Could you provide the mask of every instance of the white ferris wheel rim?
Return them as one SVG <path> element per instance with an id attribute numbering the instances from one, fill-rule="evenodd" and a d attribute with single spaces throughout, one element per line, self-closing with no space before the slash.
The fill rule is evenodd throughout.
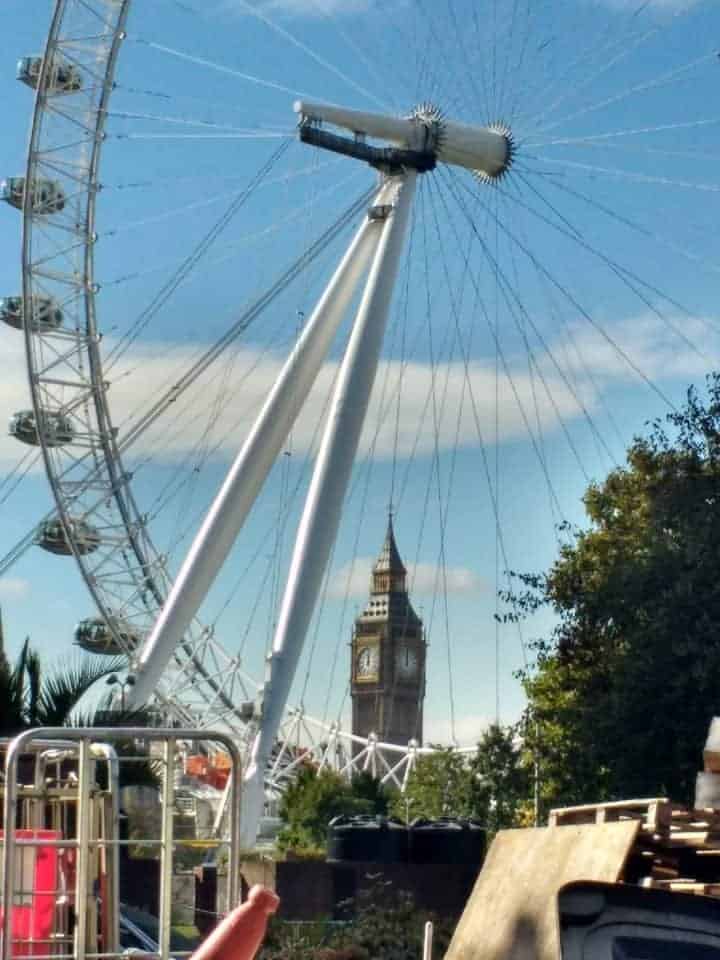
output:
<path id="1" fill-rule="evenodd" d="M 107 15 L 111 35 L 103 52 L 102 74 L 88 115 L 93 119 L 87 174 L 74 200 L 84 209 L 79 239 L 73 237 L 83 267 L 70 285 L 47 268 L 47 251 L 33 252 L 40 217 L 33 207 L 33 194 L 26 190 L 23 207 L 23 300 L 28 312 L 34 303 L 65 284 L 71 290 L 64 303 L 84 321 L 81 329 L 33 331 L 31 323 L 25 322 L 25 344 L 35 423 L 41 423 L 58 385 L 53 380 L 54 361 L 61 348 L 76 354 L 80 381 L 72 400 L 54 408 L 83 422 L 81 449 L 68 462 L 61 447 L 48 443 L 40 430 L 43 459 L 65 538 L 100 614 L 130 658 L 135 652 L 127 632 L 123 630 L 127 610 L 144 609 L 156 616 L 171 585 L 164 558 L 154 546 L 147 522 L 133 496 L 132 479 L 123 467 L 123 446 L 112 423 L 112 398 L 106 389 L 96 316 L 98 288 L 94 273 L 95 205 L 100 186 L 99 169 L 108 106 L 131 0 L 97 0 L 95 5 Z M 244 743 L 254 730 L 250 704 L 262 685 L 245 674 L 240 663 L 216 640 L 213 629 L 196 621 L 157 690 L 158 697 L 181 721 L 226 727 Z M 430 748 L 406 747 L 355 738 L 331 723 L 314 718 L 296 707 L 286 714 L 284 744 L 291 744 L 305 724 L 304 738 L 317 744 L 322 763 L 336 762 L 331 755 L 340 741 L 344 758 L 359 754 L 363 762 L 394 782 L 402 782 L 406 764 Z M 35 103 L 25 176 L 28 184 L 40 179 L 50 167 L 41 140 L 52 105 L 38 92 Z M 43 70 L 47 71 L 62 47 L 64 18 L 71 13 L 75 0 L 57 0 L 46 42 Z M 97 515 L 102 517 L 102 551 L 88 550 L 87 531 L 77 520 L 92 522 Z M 78 486 L 77 471 L 85 464 L 85 487 Z M 277 760 L 271 778 L 285 776 Z M 386 762 L 381 756 L 396 758 Z"/>
<path id="2" fill-rule="evenodd" d="M 74 279 L 76 305 L 84 318 L 84 331 L 33 329 L 33 323 L 24 323 L 25 350 L 35 423 L 41 423 L 55 386 L 49 364 L 43 361 L 43 342 L 51 338 L 53 356 L 58 338 L 64 338 L 76 352 L 79 371 L 85 364 L 92 374 L 69 406 L 75 419 L 85 412 L 85 441 L 89 450 L 75 459 L 87 463 L 86 487 L 91 491 L 94 506 L 111 504 L 117 519 L 113 533 L 118 552 L 130 552 L 135 561 L 126 565 L 135 586 L 134 591 L 154 617 L 159 614 L 170 585 L 163 556 L 157 551 L 132 493 L 131 477 L 123 467 L 122 449 L 114 426 L 103 371 L 96 303 L 100 288 L 94 275 L 94 258 L 96 202 L 102 187 L 99 174 L 108 108 L 132 0 L 99 0 L 111 31 L 94 63 L 101 66 L 95 107 L 87 112 L 94 123 L 86 178 L 77 186 L 85 211 L 81 242 L 82 273 Z M 244 744 L 256 729 L 244 712 L 261 685 L 251 679 L 215 639 L 211 630 L 195 620 L 188 634 L 192 640 L 181 645 L 172 685 L 161 679 L 154 696 L 164 709 L 180 723 L 227 729 Z M 369 769 L 383 781 L 402 788 L 417 757 L 436 751 L 412 741 L 407 746 L 354 735 L 334 723 L 319 719 L 294 706 L 289 708 L 281 731 L 279 751 L 266 775 L 269 790 L 279 789 L 309 748 L 322 766 L 332 766 L 346 772 Z M 76 476 L 66 485 L 68 469 L 57 446 L 46 442 L 45 432 L 38 431 L 44 466 L 57 508 L 51 520 L 58 521 L 94 604 L 131 664 L 135 652 L 123 627 L 128 616 L 118 617 L 117 593 L 107 590 L 92 561 L 94 552 L 86 550 L 84 531 L 74 508 L 79 498 Z M 63 49 L 64 18 L 76 0 L 55 0 L 35 95 L 25 174 L 28 184 L 48 170 L 42 142 L 44 122 L 51 106 L 42 92 L 51 65 Z M 33 209 L 32 194 L 26 190 L 22 210 L 23 232 L 22 252 L 23 304 L 34 304 L 47 296 L 55 281 L 68 282 L 68 278 L 48 275 L 32 252 L 35 229 L 42 217 Z M 204 680 L 198 696 L 188 705 L 187 696 L 191 688 L 198 694 L 198 675 Z M 93 520 L 93 507 L 82 514 L 83 521 Z M 302 740 L 303 748 L 289 755 L 293 742 L 298 748 Z"/>

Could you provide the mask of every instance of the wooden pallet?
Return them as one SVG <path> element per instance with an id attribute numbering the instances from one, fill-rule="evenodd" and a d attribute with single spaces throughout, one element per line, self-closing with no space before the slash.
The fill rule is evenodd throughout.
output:
<path id="1" fill-rule="evenodd" d="M 636 843 L 632 853 L 636 871 L 638 861 L 642 863 L 640 885 L 720 898 L 720 810 L 694 810 L 675 805 L 665 798 L 646 799 L 596 804 L 554 809 L 550 814 L 548 825 L 552 827 L 625 821 L 636 821 L 639 825 Z M 694 877 L 679 876 L 679 858 L 682 854 L 684 863 L 691 862 L 700 863 L 693 858 L 717 858 L 717 882 L 700 882 Z"/>
<path id="2" fill-rule="evenodd" d="M 664 829 L 669 829 L 673 818 L 673 805 L 665 797 L 639 800 L 612 802 L 553 809 L 550 813 L 548 825 L 552 827 L 558 826 L 612 822 L 623 820 L 636 820 L 641 821 L 645 829 L 657 833 Z"/>
<path id="3" fill-rule="evenodd" d="M 670 891 L 710 897 L 720 898 L 720 883 L 700 883 L 690 879 L 680 878 L 669 880 L 661 880 L 650 878 L 646 878 L 641 885 L 645 888 L 670 890 Z"/>
<path id="4" fill-rule="evenodd" d="M 689 836 L 701 833 L 720 834 L 720 810 L 711 809 L 705 810 L 688 809 L 672 803 L 664 797 L 638 800 L 612 802 L 552 809 L 550 813 L 548 826 L 559 826 L 632 820 L 640 821 L 644 831 L 659 834 Z"/>

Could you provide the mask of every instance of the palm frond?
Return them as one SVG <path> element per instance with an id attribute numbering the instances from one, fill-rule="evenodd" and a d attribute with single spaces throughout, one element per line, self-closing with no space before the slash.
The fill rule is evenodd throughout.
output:
<path id="1" fill-rule="evenodd" d="M 5 659 L 0 670 L 0 736 L 12 736 L 28 726 L 28 693 L 27 689 L 28 673 L 28 666 L 33 659 L 29 638 L 26 638 L 15 663 L 11 669 Z"/>
<path id="2" fill-rule="evenodd" d="M 14 735 L 24 726 L 24 707 L 18 686 L 18 677 L 15 670 L 4 664 L 0 672 L 0 736 L 7 737 Z"/>
<path id="3" fill-rule="evenodd" d="M 162 773 L 162 762 L 151 758 L 147 745 L 139 738 L 112 739 L 112 744 L 116 751 L 120 762 L 119 769 L 120 786 L 145 786 L 158 787 Z M 144 708 L 122 710 L 114 709 L 112 695 L 104 698 L 93 711 L 73 713 L 71 722 L 73 726 L 84 727 L 147 727 L 151 725 L 151 713 Z M 103 785 L 106 781 L 106 774 L 100 767 L 97 773 L 99 782 Z"/>
<path id="4" fill-rule="evenodd" d="M 26 725 L 26 675 L 28 659 L 31 655 L 29 637 L 26 637 L 9 679 L 9 714 L 13 719 L 15 732 Z"/>
<path id="5" fill-rule="evenodd" d="M 43 680 L 37 710 L 37 721 L 42 726 L 61 726 L 67 724 L 81 700 L 91 688 L 100 680 L 124 668 L 124 661 L 118 658 L 110 661 L 104 657 L 81 656 L 66 664 L 58 667 Z"/>
<path id="6" fill-rule="evenodd" d="M 27 723 L 30 727 L 40 725 L 38 712 L 41 698 L 42 676 L 42 671 L 40 657 L 37 652 L 28 646 L 25 665 L 25 678 L 27 682 L 27 689 L 24 693 L 24 704 Z"/>

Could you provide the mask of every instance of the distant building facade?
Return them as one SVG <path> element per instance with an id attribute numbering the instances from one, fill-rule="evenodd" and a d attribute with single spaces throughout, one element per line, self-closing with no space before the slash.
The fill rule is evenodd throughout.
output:
<path id="1" fill-rule="evenodd" d="M 374 733 L 380 741 L 406 745 L 411 739 L 423 743 L 423 706 L 425 691 L 426 644 L 423 623 L 413 609 L 407 590 L 407 573 L 399 554 L 390 517 L 384 544 L 372 572 L 370 597 L 365 610 L 355 621 L 351 649 L 352 733 L 365 738 Z"/>

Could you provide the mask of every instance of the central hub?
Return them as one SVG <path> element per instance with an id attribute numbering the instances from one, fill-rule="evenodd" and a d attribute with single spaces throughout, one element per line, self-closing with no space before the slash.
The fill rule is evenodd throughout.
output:
<path id="1" fill-rule="evenodd" d="M 469 169 L 484 180 L 491 181 L 501 178 L 509 169 L 513 161 L 514 143 L 510 130 L 502 125 L 472 126 L 449 121 L 439 109 L 429 104 L 420 105 L 409 117 L 403 118 L 351 110 L 340 107 L 306 101 L 297 101 L 294 107 L 300 118 L 301 140 L 381 166 L 410 167 L 422 172 L 430 171 L 440 162 Z M 319 129 L 326 124 L 355 134 L 351 140 Z M 376 147 L 366 143 L 367 138 L 387 143 L 389 147 Z"/>

